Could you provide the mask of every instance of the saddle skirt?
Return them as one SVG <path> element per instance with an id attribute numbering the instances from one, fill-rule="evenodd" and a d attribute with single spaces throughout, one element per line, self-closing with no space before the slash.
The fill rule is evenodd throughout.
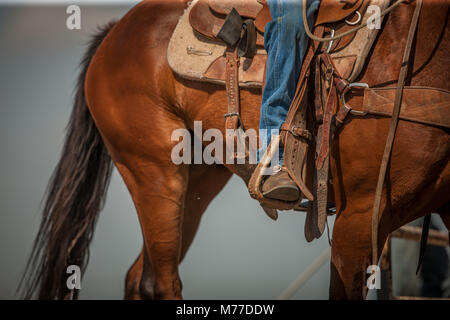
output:
<path id="1" fill-rule="evenodd" d="M 270 12 L 265 0 L 195 0 L 190 3 L 178 22 L 169 44 L 167 57 L 171 69 L 179 76 L 190 80 L 210 82 L 225 85 L 226 73 L 226 61 L 225 54 L 227 45 L 215 36 L 223 24 L 228 13 L 235 8 L 244 19 L 250 19 L 254 20 L 257 32 L 256 43 L 256 54 L 252 59 L 241 57 L 239 75 L 239 87 L 245 87 L 262 88 L 264 80 L 267 54 L 264 48 L 264 25 L 271 20 Z M 359 75 L 373 43 L 378 33 L 377 29 L 363 28 L 346 39 L 330 44 L 332 51 L 331 55 L 337 68 L 343 76 L 347 76 L 351 82 Z M 355 0 L 352 6 L 333 0 L 323 0 L 321 4 L 316 22 L 316 26 L 323 24 L 327 25 L 342 22 L 347 18 L 354 22 L 356 10 L 364 10 L 360 23 L 367 20 L 373 13 L 366 10 L 369 5 L 378 5 L 382 11 L 388 4 L 390 0 Z"/>
<path id="2" fill-rule="evenodd" d="M 214 37 L 225 20 L 226 15 L 214 12 L 208 0 L 195 0 L 187 6 L 177 25 L 169 43 L 167 56 L 170 67 L 178 76 L 191 80 L 211 82 L 225 86 L 226 70 L 226 63 L 225 52 L 227 47 L 225 43 Z M 267 54 L 263 46 L 263 34 L 258 30 L 258 34 L 256 55 L 252 59 L 240 57 L 239 83 L 240 87 L 262 88 Z M 224 0 L 220 1 L 211 1 L 213 8 L 224 13 L 231 9 L 229 4 L 239 4 L 237 9 L 241 16 L 250 15 L 256 17 L 257 11 L 264 7 L 255 0 L 238 1 L 234 0 Z M 256 3 L 252 6 L 244 6 L 248 3 Z"/>

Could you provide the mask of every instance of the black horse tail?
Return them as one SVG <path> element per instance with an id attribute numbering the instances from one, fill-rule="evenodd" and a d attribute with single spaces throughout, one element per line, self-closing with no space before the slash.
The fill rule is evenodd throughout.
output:
<path id="1" fill-rule="evenodd" d="M 76 298 L 78 294 L 74 294 L 67 288 L 67 266 L 72 265 L 78 265 L 82 273 L 86 269 L 89 257 L 89 249 L 98 216 L 104 204 L 113 167 L 111 159 L 92 118 L 85 99 L 84 84 L 88 67 L 99 46 L 113 26 L 113 21 L 99 30 L 90 42 L 88 49 L 80 65 L 81 71 L 77 83 L 72 113 L 66 131 L 66 136 L 62 154 L 48 185 L 46 193 L 42 219 L 38 233 L 23 276 L 18 289 L 21 295 L 25 299 L 37 298 L 42 299 L 61 299 Z"/>

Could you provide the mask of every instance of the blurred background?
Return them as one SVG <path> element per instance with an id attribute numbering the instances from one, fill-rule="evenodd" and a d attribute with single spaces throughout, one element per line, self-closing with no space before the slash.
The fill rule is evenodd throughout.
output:
<path id="1" fill-rule="evenodd" d="M 40 222 L 40 202 L 51 174 L 58 161 L 63 142 L 65 126 L 71 113 L 73 91 L 78 72 L 78 66 L 90 37 L 98 27 L 125 14 L 138 1 L 30 1 L 0 0 L 0 219 L 0 299 L 16 299 L 15 291 Z M 329 246 L 326 234 L 319 240 L 307 244 L 303 235 L 305 217 L 304 213 L 290 212 L 281 214 L 279 220 L 274 222 L 267 218 L 257 202 L 251 199 L 244 184 L 240 179 L 233 177 L 223 191 L 211 204 L 205 213 L 197 236 L 180 268 L 180 275 L 184 285 L 183 294 L 185 299 L 274 299 L 318 256 Z M 125 274 L 140 251 L 142 241 L 136 213 L 127 190 L 116 170 L 111 181 L 105 208 L 100 215 L 91 249 L 89 266 L 82 280 L 81 299 L 123 299 Z M 328 299 L 329 261 L 327 261 L 295 295 L 293 299 Z M 66 26 L 67 8 L 72 3 L 81 7 L 81 30 L 68 30 Z M 405 269 L 394 265 L 394 274 L 411 275 L 408 283 L 419 281 L 415 274 L 417 246 Z M 402 287 L 394 282 L 394 291 Z M 332 229 L 334 217 L 328 220 Z"/>

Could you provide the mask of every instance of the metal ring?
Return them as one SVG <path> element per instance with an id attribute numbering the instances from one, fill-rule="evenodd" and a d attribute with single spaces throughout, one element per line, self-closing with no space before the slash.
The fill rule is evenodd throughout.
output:
<path id="1" fill-rule="evenodd" d="M 341 96 L 342 105 L 345 106 L 351 110 L 350 112 L 362 115 L 365 115 L 365 113 L 359 111 L 355 111 L 350 107 L 346 104 L 345 96 L 346 92 L 345 91 Z M 349 90 L 350 89 L 355 87 L 368 88 L 369 88 L 369 85 L 366 83 L 358 83 L 354 82 L 356 83 L 350 83 L 348 86 Z M 347 92 L 350 91 L 350 90 L 347 91 Z"/>
<path id="2" fill-rule="evenodd" d="M 346 19 L 345 22 L 349 25 L 353 25 L 351 26 L 358 24 L 361 20 L 362 16 L 360 12 L 359 11 L 355 11 L 355 12 L 358 16 L 357 20 L 354 22 L 350 21 Z"/>
<path id="3" fill-rule="evenodd" d="M 299 137 L 300 135 L 294 132 L 294 129 L 298 128 L 296 126 L 292 126 L 290 130 L 289 130 L 291 134 L 295 137 Z"/>

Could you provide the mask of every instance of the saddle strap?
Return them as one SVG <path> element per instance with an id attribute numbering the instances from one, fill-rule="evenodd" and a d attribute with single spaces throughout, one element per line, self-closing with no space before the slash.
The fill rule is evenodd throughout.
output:
<path id="1" fill-rule="evenodd" d="M 240 60 L 237 53 L 237 47 L 232 48 L 228 47 L 226 51 L 226 87 L 228 107 L 228 113 L 224 114 L 225 122 L 225 136 L 227 147 L 227 162 L 237 160 L 237 164 L 245 164 L 245 160 L 249 158 L 249 146 L 246 142 L 245 133 L 245 129 L 240 114 L 240 102 L 239 79 L 239 70 Z"/>
<path id="2" fill-rule="evenodd" d="M 245 130 L 240 115 L 240 102 L 239 77 L 240 57 L 244 56 L 252 59 L 256 52 L 256 30 L 253 21 L 250 19 L 243 21 L 238 12 L 233 8 L 227 16 L 225 22 L 216 36 L 221 39 L 228 45 L 225 53 L 226 63 L 226 87 L 228 107 L 228 113 L 224 114 L 225 119 L 226 141 L 233 141 L 234 145 L 243 144 L 245 147 L 245 153 L 244 157 L 240 156 L 235 152 L 233 158 L 243 160 L 248 156 L 248 146 L 245 142 L 245 139 L 241 133 Z M 239 128 L 241 131 L 237 132 Z"/>
<path id="3" fill-rule="evenodd" d="M 323 156 L 320 167 L 316 164 L 313 169 L 313 186 L 312 188 L 315 201 L 309 203 L 308 208 L 308 212 L 305 223 L 305 238 L 309 243 L 316 238 L 320 238 L 324 230 L 327 216 L 328 185 L 329 173 L 329 153 L 328 153 L 330 138 L 329 140 L 332 113 L 335 107 L 337 99 L 336 90 L 332 80 L 331 85 L 328 95 L 325 109 L 323 112 L 323 120 L 318 127 L 316 142 L 316 148 L 315 153 L 317 158 L 316 163 L 319 159 L 319 155 Z M 320 60 L 315 63 L 320 65 Z M 320 75 L 316 73 L 316 77 L 320 77 Z M 324 150 L 326 150 L 326 153 L 324 157 Z"/>
<path id="4" fill-rule="evenodd" d="M 242 125 L 240 118 L 240 108 L 239 85 L 239 70 L 240 60 L 237 53 L 237 47 L 232 48 L 228 47 L 226 51 L 226 85 L 228 108 L 228 112 L 225 116 L 225 129 L 237 130 L 239 125 Z"/>
<path id="5" fill-rule="evenodd" d="M 402 104 L 403 90 L 406 78 L 408 72 L 412 46 L 415 35 L 422 6 L 422 0 L 416 0 L 416 5 L 410 26 L 407 40 L 402 61 L 395 98 L 394 103 L 394 107 L 391 121 L 379 173 L 374 202 L 372 220 L 372 265 L 378 265 L 378 238 L 379 216 L 383 187 L 386 174 L 392 151 L 393 144 L 395 139 L 395 135 L 398 124 Z"/>
<path id="6" fill-rule="evenodd" d="M 318 126 L 316 144 L 316 164 L 313 171 L 313 189 L 315 201 L 309 204 L 308 208 L 308 212 L 305 224 L 305 237 L 308 242 L 320 237 L 324 231 L 327 215 L 328 185 L 330 161 L 330 147 L 332 136 L 332 132 L 333 112 L 335 111 L 337 104 L 338 93 L 342 94 L 348 90 L 348 82 L 341 78 L 334 66 L 330 57 L 327 53 L 323 53 L 318 58 L 316 62 L 316 70 L 320 70 L 323 64 L 326 69 L 326 80 L 329 85 L 327 97 L 324 110 L 320 112 L 322 120 Z M 316 83 L 322 82 L 320 72 L 316 74 Z M 316 109 L 322 109 L 322 103 L 318 100 L 316 103 Z"/>
<path id="7" fill-rule="evenodd" d="M 320 144 L 317 156 L 316 165 L 318 169 L 321 169 L 324 163 L 326 158 L 328 158 L 331 139 L 331 131 L 333 119 L 333 112 L 335 111 L 337 103 L 337 94 L 344 95 L 349 89 L 349 85 L 348 81 L 342 78 L 335 67 L 329 53 L 324 53 L 320 55 L 318 63 L 323 64 L 326 68 L 326 76 L 329 80 L 330 86 L 329 92 L 323 112 L 323 121 L 319 128 L 321 134 Z"/>

